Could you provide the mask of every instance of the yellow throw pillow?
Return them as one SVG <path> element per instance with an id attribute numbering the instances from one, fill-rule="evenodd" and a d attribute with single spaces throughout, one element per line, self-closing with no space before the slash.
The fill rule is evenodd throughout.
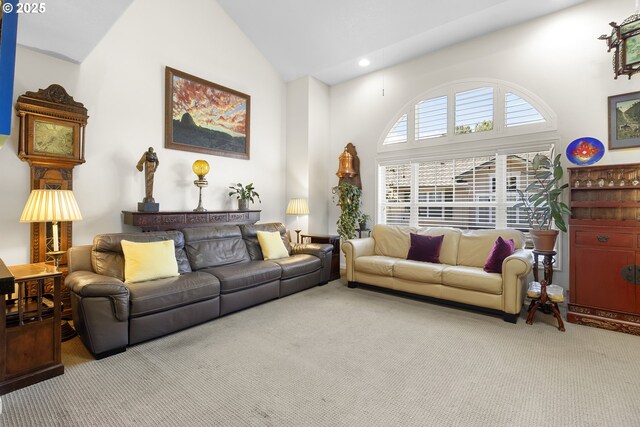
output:
<path id="1" fill-rule="evenodd" d="M 285 258 L 289 256 L 289 254 L 283 242 L 279 232 L 273 232 L 257 231 L 257 237 L 265 260 L 274 259 Z"/>
<path id="2" fill-rule="evenodd" d="M 179 276 L 178 267 L 173 240 L 169 240 L 153 242 L 133 242 L 122 239 L 121 244 L 125 260 L 124 273 L 125 283 L 131 283 L 176 276 Z"/>

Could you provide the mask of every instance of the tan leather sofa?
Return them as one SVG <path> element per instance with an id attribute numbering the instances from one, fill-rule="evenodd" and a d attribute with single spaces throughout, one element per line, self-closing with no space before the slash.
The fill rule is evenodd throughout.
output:
<path id="1" fill-rule="evenodd" d="M 524 235 L 517 230 L 507 229 L 462 231 L 458 229 L 437 227 L 427 228 L 416 228 L 403 226 L 375 225 L 371 237 L 346 241 L 342 247 L 346 257 L 346 273 L 349 287 L 366 284 L 411 294 L 468 305 L 499 312 L 505 321 L 515 323 L 522 307 L 533 264 L 532 252 L 524 249 Z M 440 264 L 407 260 L 410 244 L 410 233 L 434 236 L 445 235 L 440 252 Z M 503 261 L 502 274 L 484 272 L 483 267 L 498 235 L 515 241 L 516 252 Z"/>

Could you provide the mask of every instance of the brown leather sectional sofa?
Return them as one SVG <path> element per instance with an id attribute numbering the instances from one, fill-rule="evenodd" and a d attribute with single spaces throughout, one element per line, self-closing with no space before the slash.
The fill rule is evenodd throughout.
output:
<path id="1" fill-rule="evenodd" d="M 329 281 L 333 246 L 326 244 L 291 245 L 281 223 L 234 226 L 188 228 L 181 231 L 104 234 L 96 236 L 92 245 L 74 247 L 69 250 L 69 273 L 64 284 L 70 289 L 74 324 L 85 346 L 99 359 L 126 350 L 126 346 L 138 343 L 186 328 L 250 306 L 288 295 Z M 180 276 L 128 284 L 124 284 L 124 258 L 120 244 L 121 240 L 144 242 L 172 239 L 174 242 Z M 279 232 L 290 254 L 288 258 L 265 261 L 256 236 L 258 230 Z"/>

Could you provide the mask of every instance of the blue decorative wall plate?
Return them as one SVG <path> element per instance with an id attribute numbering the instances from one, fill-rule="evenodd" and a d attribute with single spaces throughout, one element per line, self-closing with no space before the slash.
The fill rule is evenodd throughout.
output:
<path id="1" fill-rule="evenodd" d="M 582 137 L 584 138 L 579 138 L 571 142 L 566 149 L 566 155 L 569 161 L 577 165 L 591 165 L 597 162 L 603 157 L 605 150 L 604 145 L 597 139 L 589 137 Z"/>

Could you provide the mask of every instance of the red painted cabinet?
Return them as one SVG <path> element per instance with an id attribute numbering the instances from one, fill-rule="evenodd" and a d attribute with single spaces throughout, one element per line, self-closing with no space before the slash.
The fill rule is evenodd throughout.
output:
<path id="1" fill-rule="evenodd" d="M 626 164 L 594 167 L 569 168 L 571 218 L 570 219 L 570 286 L 567 318 L 569 322 L 640 335 L 640 164 Z"/>

